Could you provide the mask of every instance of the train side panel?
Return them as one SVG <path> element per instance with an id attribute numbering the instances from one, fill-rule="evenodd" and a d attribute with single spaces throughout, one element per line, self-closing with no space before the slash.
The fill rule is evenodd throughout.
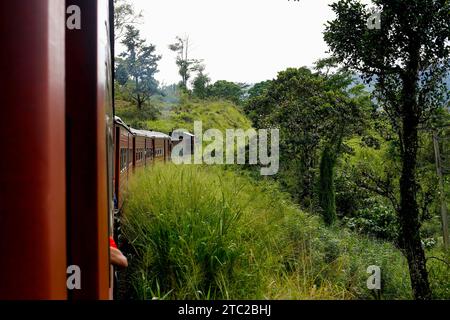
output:
<path id="1" fill-rule="evenodd" d="M 147 137 L 145 140 L 145 165 L 146 167 L 152 165 L 153 163 L 154 158 L 153 139 Z"/>
<path id="2" fill-rule="evenodd" d="M 133 139 L 134 137 L 131 133 L 129 136 L 128 150 L 127 163 L 127 169 L 128 167 L 127 173 L 129 179 L 132 173 L 133 173 L 134 165 L 134 144 Z"/>
<path id="3" fill-rule="evenodd" d="M 110 282 L 109 246 L 108 239 L 111 232 L 112 217 L 112 178 L 110 169 L 113 157 L 111 146 L 113 142 L 112 80 L 109 26 L 109 0 L 66 0 L 66 6 L 77 5 L 82 11 L 81 29 L 66 30 L 66 100 L 68 132 L 68 144 L 67 153 L 69 162 L 67 169 L 69 203 L 68 207 L 69 235 L 69 264 L 80 266 L 82 273 L 80 290 L 71 291 L 71 299 L 111 299 Z"/>
<path id="4" fill-rule="evenodd" d="M 120 209 L 123 204 L 123 196 L 126 191 L 128 183 L 129 175 L 129 164 L 128 160 L 130 140 L 132 139 L 128 130 L 120 125 L 115 125 L 116 139 L 115 150 L 116 156 L 115 167 L 114 188 L 115 196 L 117 207 L 116 209 Z"/>
<path id="5" fill-rule="evenodd" d="M 65 10 L 64 1 L 54 0 L 35 0 L 0 1 L 0 25 L 2 37 L 0 55 L 0 69 L 3 75 L 0 79 L 2 106 L 2 114 L 5 124 L 0 125 L 0 135 L 2 139 L 2 156 L 0 160 L 0 299 L 22 300 L 35 299 L 67 299 L 66 278 L 66 220 L 65 213 L 66 199 L 65 176 L 65 132 L 64 79 L 65 75 L 64 58 L 64 41 Z"/>
<path id="6" fill-rule="evenodd" d="M 135 155 L 134 153 L 135 161 L 135 168 L 141 168 L 145 166 L 145 156 L 146 138 L 142 136 L 136 136 L 134 140 L 135 142 Z"/>
<path id="7" fill-rule="evenodd" d="M 161 138 L 156 138 L 154 139 L 155 157 L 155 162 L 157 163 L 161 163 L 165 161 L 165 139 Z"/>

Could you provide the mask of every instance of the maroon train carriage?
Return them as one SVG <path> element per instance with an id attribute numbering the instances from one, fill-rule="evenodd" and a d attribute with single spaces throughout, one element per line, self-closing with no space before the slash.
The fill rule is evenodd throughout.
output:
<path id="1" fill-rule="evenodd" d="M 150 162 L 145 162 L 144 166 L 147 166 L 156 162 L 166 162 L 170 161 L 172 146 L 170 136 L 160 132 L 151 131 L 143 130 L 137 130 L 133 129 L 133 131 L 136 135 L 140 137 L 141 145 L 145 138 L 145 147 L 147 152 L 147 156 L 153 160 Z"/>
<path id="2" fill-rule="evenodd" d="M 112 232 L 112 216 L 113 122 L 112 67 L 113 15 L 112 0 L 15 0 L 0 2 L 0 32 L 2 39 L 0 54 L 0 70 L 9 77 L 0 84 L 3 105 L 2 116 L 6 121 L 0 128 L 3 156 L 0 161 L 0 198 L 2 202 L 0 210 L 0 251 L 2 255 L 0 266 L 0 299 L 110 299 L 112 286 L 108 239 Z M 67 287 L 68 266 L 78 266 L 81 271 L 81 288 L 77 291 Z M 68 7 L 82 13 L 79 28 L 68 28 L 66 23 Z M 24 149 L 33 155 L 32 159 L 23 156 Z"/>
<path id="3" fill-rule="evenodd" d="M 154 164 L 154 139 L 151 137 L 146 135 L 145 142 L 145 166 L 147 166 L 153 164 Z"/>
<path id="4" fill-rule="evenodd" d="M 113 234 L 114 209 L 113 202 L 113 163 L 114 159 L 113 102 L 113 60 L 112 45 L 114 40 L 112 21 L 112 1 L 104 0 L 66 0 L 65 5 L 69 12 L 77 12 L 72 8 L 79 8 L 81 15 L 79 28 L 69 28 L 67 23 L 65 28 L 66 38 L 65 50 L 66 64 L 66 101 L 67 147 L 67 194 L 68 204 L 67 208 L 68 226 L 68 265 L 79 265 L 81 272 L 81 290 L 69 290 L 69 298 L 80 299 L 111 299 L 113 283 L 111 273 L 108 238 Z"/>
<path id="5" fill-rule="evenodd" d="M 155 162 L 157 163 L 161 163 L 170 161 L 172 146 L 170 136 L 160 132 L 150 131 L 145 131 L 148 136 L 153 138 L 154 142 L 154 154 Z"/>
<path id="6" fill-rule="evenodd" d="M 6 199 L 0 209 L 0 249 L 3 259 L 0 265 L 0 299 L 111 299 L 113 285 L 109 253 L 109 237 L 113 235 L 115 218 L 113 194 L 116 198 L 116 209 L 123 205 L 123 195 L 134 167 L 139 168 L 171 160 L 172 142 L 168 135 L 158 132 L 139 130 L 134 133 L 121 119 L 113 116 L 113 0 L 38 0 L 17 0 L 13 1 L 0 1 L 0 16 L 3 38 L 0 53 L 0 69 L 11 78 L 1 83 L 4 104 L 3 117 L 8 120 L 0 127 L 5 157 L 0 157 L 0 199 Z M 72 290 L 66 286 L 68 266 L 78 266 L 82 271 L 80 290 Z M 83 13 L 80 28 L 66 28 L 67 7 L 78 8 Z M 32 150 L 33 165 L 22 154 L 24 150 Z"/>
<path id="7" fill-rule="evenodd" d="M 146 145 L 145 141 L 145 137 L 136 135 L 134 138 L 135 140 L 135 145 L 134 143 L 135 149 L 135 161 L 134 168 L 138 168 L 146 166 L 145 165 L 145 157 L 144 159 L 145 151 L 145 145 Z"/>
<path id="8" fill-rule="evenodd" d="M 133 129 L 131 127 L 131 131 L 134 135 L 133 140 L 133 148 L 134 158 L 133 165 L 134 169 L 136 169 L 141 168 L 146 166 L 146 155 L 147 139 L 151 140 L 151 138 L 147 137 L 144 131 Z"/>
<path id="9" fill-rule="evenodd" d="M 66 279 L 67 255 L 66 236 L 66 210 L 65 145 L 65 77 L 64 40 L 65 8 L 64 1 L 41 0 L 37 1 L 17 0 L 15 1 L 0 1 L 0 33 L 2 38 L 0 53 L 0 70 L 4 76 L 0 80 L 0 88 L 2 103 L 2 124 L 0 128 L 0 134 L 2 138 L 2 156 L 0 160 L 0 250 L 1 254 L 0 271 L 0 300 L 9 299 L 67 299 Z"/>
<path id="10" fill-rule="evenodd" d="M 117 115 L 114 122 L 115 159 L 114 168 L 114 196 L 116 209 L 120 209 L 123 204 L 123 194 L 127 189 L 128 182 L 132 169 L 134 155 L 133 152 L 133 140 L 134 136 L 131 130 Z"/>
<path id="11" fill-rule="evenodd" d="M 124 200 L 124 194 L 127 189 L 129 180 L 131 176 L 137 169 L 146 167 L 152 165 L 156 162 L 166 162 L 170 160 L 172 145 L 170 137 L 164 133 L 151 131 L 133 129 L 127 126 L 123 120 L 116 116 L 114 121 L 115 147 L 114 193 L 116 206 L 117 211 L 122 208 Z"/>

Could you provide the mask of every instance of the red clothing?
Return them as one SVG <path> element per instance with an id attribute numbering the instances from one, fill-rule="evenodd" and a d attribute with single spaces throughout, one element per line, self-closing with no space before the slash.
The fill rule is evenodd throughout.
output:
<path id="1" fill-rule="evenodd" d="M 110 247 L 112 247 L 116 249 L 118 249 L 117 245 L 112 237 L 109 237 Z"/>

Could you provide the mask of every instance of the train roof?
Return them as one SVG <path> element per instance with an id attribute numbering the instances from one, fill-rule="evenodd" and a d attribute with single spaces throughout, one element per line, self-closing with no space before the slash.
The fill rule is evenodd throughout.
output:
<path id="1" fill-rule="evenodd" d="M 158 138 L 169 139 L 170 137 L 170 136 L 160 132 L 150 131 L 144 130 L 140 130 L 131 128 L 131 132 L 136 135 L 141 136 L 152 138 Z"/>
<path id="2" fill-rule="evenodd" d="M 150 131 L 146 131 L 148 135 L 149 134 L 152 137 L 161 138 L 170 139 L 170 136 L 166 134 L 160 132 Z"/>
<path id="3" fill-rule="evenodd" d="M 143 130 L 135 129 L 128 126 L 120 117 L 116 116 L 115 115 L 114 121 L 115 119 L 115 123 L 124 127 L 134 135 L 147 137 L 151 138 L 155 138 L 170 139 L 170 136 L 160 132 Z"/>
<path id="4" fill-rule="evenodd" d="M 171 140 L 174 141 L 180 141 L 180 137 L 187 138 L 191 138 L 195 137 L 194 135 L 187 131 L 181 130 L 174 130 L 171 135 Z M 176 134 L 178 138 L 176 138 L 175 139 L 174 134 Z"/>
<path id="5" fill-rule="evenodd" d="M 174 130 L 172 134 L 174 133 L 181 134 L 185 136 L 194 137 L 194 134 L 191 133 L 187 131 L 181 130 Z"/>

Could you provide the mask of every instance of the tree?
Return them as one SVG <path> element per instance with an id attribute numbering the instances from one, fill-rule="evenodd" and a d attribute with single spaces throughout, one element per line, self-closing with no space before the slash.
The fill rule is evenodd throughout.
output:
<path id="1" fill-rule="evenodd" d="M 334 198 L 333 175 L 325 175 L 333 172 L 337 157 L 341 154 L 342 144 L 345 138 L 358 131 L 366 109 L 371 105 L 369 95 L 365 93 L 362 86 L 352 86 L 353 79 L 348 73 L 340 72 L 330 74 L 319 71 L 315 73 L 306 68 L 295 69 L 290 68 L 279 73 L 277 79 L 269 82 L 261 83 L 249 91 L 250 97 L 245 106 L 245 110 L 257 128 L 279 127 L 281 134 L 280 149 L 282 169 L 280 174 L 289 178 L 295 176 L 295 183 L 286 179 L 286 183 L 302 205 L 311 207 L 313 203 L 318 150 L 323 149 L 321 163 L 329 165 L 321 173 L 319 183 L 328 186 L 319 192 Z M 319 194 L 319 199 L 325 221 L 330 224 L 335 220 L 336 212 L 326 210 L 336 205 L 328 206 L 326 199 Z"/>
<path id="2" fill-rule="evenodd" d="M 250 99 L 258 97 L 264 94 L 265 90 L 267 90 L 270 85 L 271 81 L 269 80 L 265 81 L 264 81 L 254 84 L 248 91 L 248 99 Z"/>
<path id="3" fill-rule="evenodd" d="M 337 220 L 336 205 L 336 201 L 334 177 L 337 161 L 342 152 L 343 148 L 344 140 L 356 134 L 362 134 L 364 130 L 366 119 L 372 106 L 370 99 L 370 95 L 366 92 L 364 85 L 354 85 L 354 80 L 352 74 L 339 69 L 333 73 L 330 71 L 338 67 L 332 59 L 326 59 L 317 62 L 316 67 L 318 73 L 324 80 L 324 93 L 318 93 L 324 97 L 322 106 L 320 110 L 320 121 L 322 125 L 321 135 L 323 147 L 320 163 L 319 186 L 319 203 L 321 208 L 324 221 L 327 225 L 331 225 Z"/>
<path id="4" fill-rule="evenodd" d="M 376 83 L 375 90 L 376 98 L 388 115 L 400 141 L 400 151 L 402 167 L 400 182 L 400 203 L 398 214 L 401 231 L 400 244 L 408 261 L 413 292 L 416 299 L 430 299 L 431 295 L 424 250 L 421 243 L 420 232 L 419 210 L 417 200 L 417 180 L 416 176 L 418 143 L 418 127 L 432 116 L 435 109 L 444 104 L 446 98 L 443 77 L 448 71 L 450 54 L 449 42 L 450 32 L 450 3 L 446 0 L 374 0 L 373 3 L 379 7 L 381 18 L 381 28 L 368 28 L 367 21 L 371 15 L 366 6 L 355 0 L 342 0 L 331 5 L 338 18 L 327 24 L 324 39 L 328 44 L 335 59 L 343 65 L 362 74 L 367 82 L 373 79 Z"/>
<path id="5" fill-rule="evenodd" d="M 296 174 L 298 178 L 297 189 L 300 203 L 311 205 L 313 194 L 317 157 L 317 153 L 321 148 L 320 157 L 319 174 L 317 188 L 318 201 L 325 224 L 332 225 L 337 219 L 334 181 L 335 169 L 339 158 L 345 149 L 344 140 L 356 134 L 362 134 L 364 125 L 372 107 L 370 96 L 363 85 L 356 85 L 352 74 L 338 68 L 331 58 L 317 62 L 315 74 L 306 68 L 298 69 L 289 69 L 279 74 L 277 79 L 255 85 L 249 92 L 249 100 L 244 109 L 258 127 L 281 125 L 283 154 L 287 155 L 283 162 L 288 163 L 296 162 L 297 167 Z"/>
<path id="6" fill-rule="evenodd" d="M 319 190 L 319 200 L 322 211 L 322 214 L 325 224 L 332 225 L 336 220 L 336 207 L 334 175 L 334 170 L 336 163 L 336 156 L 331 149 L 330 146 L 325 146 L 321 156 L 320 167 Z"/>
<path id="7" fill-rule="evenodd" d="M 176 63 L 179 69 L 179 73 L 182 78 L 180 85 L 184 90 L 188 90 L 187 89 L 188 82 L 191 77 L 191 73 L 197 71 L 201 68 L 201 60 L 193 59 L 189 59 L 190 46 L 189 41 L 189 37 L 185 36 L 187 37 L 182 38 L 180 37 L 176 37 L 176 43 L 169 45 L 169 49 L 177 53 Z"/>
<path id="8" fill-rule="evenodd" d="M 143 16 L 142 11 L 137 12 L 132 4 L 127 0 L 114 0 L 114 9 L 115 39 L 116 41 L 122 38 L 126 30 L 126 26 L 135 25 L 140 23 Z"/>
<path id="9" fill-rule="evenodd" d="M 120 82 L 125 83 L 129 90 L 132 99 L 136 102 L 138 109 L 142 109 L 145 102 L 154 94 L 158 92 L 158 83 L 154 77 L 158 70 L 158 62 L 162 57 L 155 54 L 156 47 L 153 44 L 147 45 L 145 40 L 141 39 L 139 30 L 132 26 L 126 26 L 126 32 L 122 43 L 127 49 L 120 55 L 121 59 L 116 69 L 117 73 L 120 77 Z"/>
<path id="10" fill-rule="evenodd" d="M 208 96 L 221 99 L 228 100 L 236 104 L 240 104 L 242 99 L 243 91 L 244 84 L 238 84 L 231 82 L 223 80 L 219 80 L 212 85 L 208 87 Z"/>
<path id="11" fill-rule="evenodd" d="M 202 64 L 198 69 L 198 73 L 196 77 L 192 82 L 193 86 L 193 95 L 201 99 L 205 99 L 207 97 L 208 93 L 208 87 L 210 80 L 210 79 L 207 74 L 204 73 L 205 68 Z"/>
<path id="12" fill-rule="evenodd" d="M 270 108 L 267 108 L 268 102 L 266 98 L 270 96 L 270 90 L 272 85 L 274 81 L 268 80 L 255 84 L 248 92 L 248 96 L 244 104 L 244 111 L 253 123 L 256 128 L 263 128 L 263 124 L 265 119 L 271 111 Z"/>
<path id="13" fill-rule="evenodd" d="M 313 190 L 315 173 L 313 169 L 315 165 L 316 155 L 320 143 L 318 113 L 319 115 L 320 102 L 314 99 L 317 93 L 321 91 L 322 84 L 319 78 L 306 68 L 290 68 L 279 73 L 277 78 L 269 83 L 265 89 L 260 90 L 261 95 L 251 97 L 247 103 L 245 108 L 250 115 L 255 128 L 265 128 L 276 127 L 280 129 L 280 159 L 281 169 L 279 174 L 281 181 L 303 206 L 312 206 Z M 293 181 L 288 180 L 293 177 Z"/>
<path id="14" fill-rule="evenodd" d="M 116 62 L 115 79 L 121 86 L 125 86 L 127 84 L 129 76 L 126 66 L 124 62 L 121 58 L 116 58 Z"/>

